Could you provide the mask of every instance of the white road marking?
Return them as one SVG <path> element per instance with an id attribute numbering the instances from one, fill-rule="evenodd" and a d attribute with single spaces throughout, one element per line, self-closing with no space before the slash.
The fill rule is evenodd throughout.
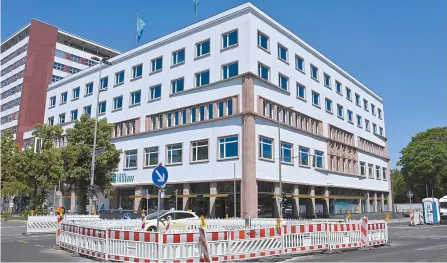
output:
<path id="1" fill-rule="evenodd" d="M 447 248 L 447 244 L 441 244 L 443 245 L 431 246 L 427 247 L 423 247 L 415 249 L 415 250 L 420 251 L 425 251 L 436 250 L 440 250 L 444 248 Z"/>
<path id="2" fill-rule="evenodd" d="M 14 226 L 0 226 L 1 229 L 8 229 L 21 228 L 25 228 L 28 226 L 24 225 L 18 225 Z"/>

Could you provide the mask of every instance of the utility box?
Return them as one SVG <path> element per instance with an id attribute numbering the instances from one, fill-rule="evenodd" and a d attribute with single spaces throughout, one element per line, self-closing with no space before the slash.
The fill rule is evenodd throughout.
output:
<path id="1" fill-rule="evenodd" d="M 426 198 L 422 200 L 423 211 L 424 219 L 425 224 L 436 224 L 440 223 L 440 219 L 439 200 L 436 198 Z"/>

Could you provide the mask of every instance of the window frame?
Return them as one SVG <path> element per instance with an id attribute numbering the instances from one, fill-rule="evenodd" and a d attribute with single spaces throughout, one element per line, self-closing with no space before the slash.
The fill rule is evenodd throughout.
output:
<path id="1" fill-rule="evenodd" d="M 88 96 L 93 94 L 94 90 L 94 82 L 90 82 L 86 84 L 85 85 L 85 95 L 83 96 Z M 91 85 L 91 92 L 88 92 L 88 90 Z"/>
<path id="2" fill-rule="evenodd" d="M 348 109 L 347 110 L 347 119 L 349 123 L 354 124 L 353 119 L 354 115 L 353 111 L 352 111 Z M 351 118 L 348 117 L 351 115 Z M 352 114 L 349 114 L 350 113 Z"/>
<path id="3" fill-rule="evenodd" d="M 194 86 L 195 88 L 199 88 L 210 84 L 211 82 L 211 78 L 210 69 L 206 69 L 195 73 L 194 76 Z M 208 83 L 203 84 L 203 79 L 202 74 L 207 72 L 208 74 Z M 200 83 L 198 83 L 198 81 L 200 78 Z"/>
<path id="4" fill-rule="evenodd" d="M 221 66 L 222 74 L 222 78 L 223 80 L 235 77 L 239 75 L 239 69 L 238 60 L 224 64 Z M 230 76 L 230 70 L 229 66 L 236 64 L 237 66 L 237 74 L 234 76 Z M 225 72 L 224 68 L 227 67 L 227 76 L 225 76 Z"/>
<path id="5" fill-rule="evenodd" d="M 62 92 L 60 96 L 60 105 L 67 103 L 68 99 L 68 92 L 66 91 L 64 92 Z"/>
<path id="6" fill-rule="evenodd" d="M 295 69 L 305 74 L 305 62 L 304 58 L 303 58 L 300 56 L 296 54 L 295 55 Z M 298 62 L 297 64 L 298 59 L 302 60 L 302 67 L 303 67 L 301 70 L 298 66 Z"/>
<path id="7" fill-rule="evenodd" d="M 352 102 L 352 90 L 350 88 L 346 87 L 345 89 L 347 90 L 345 90 L 346 94 L 346 99 Z"/>
<path id="8" fill-rule="evenodd" d="M 117 96 L 113 98 L 113 104 L 112 111 L 114 111 L 121 110 L 123 107 L 123 95 L 119 95 L 121 96 Z M 116 107 L 116 103 L 117 99 L 121 98 L 119 99 L 121 99 L 121 107 Z"/>
<path id="9" fill-rule="evenodd" d="M 343 96 L 343 86 L 341 82 L 337 80 L 335 80 L 335 85 L 336 93 L 340 95 L 341 96 Z M 338 84 L 340 87 L 339 91 L 338 89 Z"/>
<path id="10" fill-rule="evenodd" d="M 309 155 L 310 157 L 310 148 L 308 147 L 303 146 L 299 145 L 298 151 L 299 155 L 298 156 L 299 162 L 299 166 L 301 167 L 305 167 L 309 168 L 310 166 Z M 303 149 L 307 149 L 307 164 L 303 164 L 302 156 L 301 155 L 302 151 L 301 150 Z"/>
<path id="11" fill-rule="evenodd" d="M 130 93 L 130 98 L 129 107 L 136 106 L 141 104 L 142 93 L 141 90 L 137 90 Z M 135 94 L 139 93 L 139 100 L 137 103 L 136 100 Z M 135 102 L 134 100 L 135 98 Z"/>
<path id="12" fill-rule="evenodd" d="M 230 48 L 235 47 L 239 45 L 239 39 L 238 28 L 222 33 L 221 36 L 221 50 L 225 50 Z M 236 32 L 236 43 L 230 45 L 229 42 L 229 34 Z M 225 41 L 224 39 L 224 35 L 228 36 L 227 37 L 227 46 L 224 46 Z"/>
<path id="13" fill-rule="evenodd" d="M 65 113 L 61 113 L 60 115 L 59 113 L 59 124 L 61 125 L 66 123 L 66 114 Z M 63 116 L 63 122 L 61 122 L 62 118 Z"/>
<path id="14" fill-rule="evenodd" d="M 174 143 L 172 144 L 167 144 L 165 148 L 165 154 L 166 166 L 175 165 L 182 165 L 183 163 L 183 143 Z M 172 151 L 174 151 L 175 150 L 180 150 L 181 152 L 181 161 L 179 162 L 173 162 L 169 163 L 169 153 L 171 150 L 171 162 L 172 160 Z M 169 150 L 169 147 L 175 146 L 179 145 L 182 147 L 179 149 Z"/>
<path id="15" fill-rule="evenodd" d="M 357 114 L 356 113 L 356 117 L 357 127 L 361 128 L 363 127 L 363 123 L 362 116 Z"/>
<path id="16" fill-rule="evenodd" d="M 325 111 L 328 113 L 333 114 L 333 101 L 330 99 L 326 97 L 325 98 Z M 328 104 L 330 108 L 329 110 L 328 108 Z"/>
<path id="17" fill-rule="evenodd" d="M 313 163 L 313 167 L 319 169 L 324 169 L 324 151 L 322 151 L 314 149 L 314 154 L 313 158 L 314 162 Z M 318 162 L 317 161 L 318 159 L 316 158 L 321 158 L 321 167 L 317 165 Z M 321 153 L 321 156 L 317 155 L 317 153 Z"/>
<path id="18" fill-rule="evenodd" d="M 278 72 L 278 87 L 283 90 L 285 91 L 289 91 L 289 77 L 287 77 L 287 76 L 283 74 Z M 286 88 L 284 89 L 281 84 L 282 84 L 281 79 L 281 77 L 285 79 L 286 81 Z"/>
<path id="19" fill-rule="evenodd" d="M 259 48 L 270 53 L 270 37 L 266 34 L 259 30 L 257 32 L 257 44 L 258 48 Z M 267 41 L 266 42 L 267 46 L 266 48 L 261 45 L 262 43 L 260 36 L 262 36 L 261 35 L 265 37 Z"/>
<path id="20" fill-rule="evenodd" d="M 381 170 L 382 170 L 380 166 L 376 165 L 375 166 L 375 180 L 382 180 L 382 175 Z"/>
<path id="21" fill-rule="evenodd" d="M 204 57 L 205 57 L 211 54 L 211 39 L 209 38 L 195 43 L 194 54 L 194 58 L 197 59 Z M 202 44 L 206 42 L 209 42 L 209 52 L 207 53 L 203 53 L 203 49 Z M 201 51 L 199 56 L 197 53 L 197 49 L 199 45 L 201 46 L 200 51 Z"/>
<path id="22" fill-rule="evenodd" d="M 312 90 L 312 105 L 316 107 L 321 108 L 321 97 L 320 93 L 316 92 L 317 91 Z M 314 101 L 314 94 L 318 95 L 318 104 L 315 104 Z"/>
<path id="23" fill-rule="evenodd" d="M 344 107 L 342 105 L 338 104 L 337 105 L 337 117 L 338 117 L 344 120 Z M 341 109 L 341 116 L 339 113 L 339 109 Z"/>
<path id="24" fill-rule="evenodd" d="M 274 138 L 269 137 L 261 135 L 259 135 L 258 138 L 258 157 L 260 160 L 275 161 L 275 142 Z M 263 146 L 266 145 L 271 147 L 271 158 L 265 157 L 264 155 Z M 266 140 L 270 140 L 270 143 L 262 141 L 265 139 Z"/>
<path id="25" fill-rule="evenodd" d="M 331 80 L 331 76 L 329 74 L 325 73 L 324 74 L 324 79 L 323 83 L 326 88 L 332 89 L 331 83 L 332 84 Z M 326 83 L 328 80 L 328 84 Z"/>
<path id="26" fill-rule="evenodd" d="M 369 112 L 369 107 L 368 106 L 369 104 L 368 99 L 367 101 L 364 97 L 363 100 L 364 107 L 363 107 L 365 111 Z"/>
<path id="27" fill-rule="evenodd" d="M 147 168 L 154 167 L 158 166 L 160 162 L 160 147 L 158 146 L 150 146 L 152 147 L 147 147 L 143 149 L 143 154 L 144 152 L 143 159 L 143 168 Z M 156 164 L 150 164 L 150 155 L 156 152 L 149 152 L 146 150 L 154 149 L 152 148 L 156 148 L 157 160 Z"/>
<path id="28" fill-rule="evenodd" d="M 124 163 L 123 170 L 129 170 L 138 169 L 138 149 L 132 149 L 124 151 Z M 133 167 L 128 166 L 128 157 L 127 153 L 130 152 L 135 152 L 135 166 Z M 134 155 L 130 155 L 128 156 L 132 156 Z M 130 159 L 129 162 L 130 164 Z"/>
<path id="29" fill-rule="evenodd" d="M 156 99 L 161 99 L 162 84 L 160 83 L 161 84 L 156 84 L 149 87 L 149 101 L 158 100 Z M 152 99 L 152 93 L 153 95 L 152 89 L 154 89 L 154 94 L 156 94 L 156 92 L 155 88 L 158 88 L 156 87 L 160 87 L 160 95 L 159 97 L 155 97 L 155 95 Z"/>
<path id="30" fill-rule="evenodd" d="M 134 80 L 142 78 L 143 74 L 143 64 L 141 63 L 139 64 L 138 64 L 132 67 L 132 80 Z M 141 72 L 139 76 L 135 76 L 135 73 L 137 73 L 136 69 L 139 67 L 141 67 Z"/>
<path id="31" fill-rule="evenodd" d="M 49 109 L 50 108 L 55 107 L 57 102 L 57 100 L 56 96 L 54 96 L 50 97 Z M 54 98 L 54 102 L 53 100 Z"/>
<path id="32" fill-rule="evenodd" d="M 70 113 L 70 118 L 71 122 L 73 122 L 78 119 L 78 109 L 73 109 L 75 110 L 71 110 Z M 76 113 L 76 118 L 73 118 L 73 113 Z"/>
<path id="33" fill-rule="evenodd" d="M 310 73 L 311 79 L 315 80 L 315 81 L 319 82 L 319 68 L 312 64 L 310 64 Z M 316 79 L 313 75 L 313 69 L 316 69 Z"/>
<path id="34" fill-rule="evenodd" d="M 382 167 L 382 179 L 383 181 L 387 181 L 388 179 L 388 171 L 387 167 Z"/>
<path id="35" fill-rule="evenodd" d="M 152 59 L 151 60 L 151 69 L 150 74 L 152 74 L 160 72 L 163 70 L 163 56 L 160 56 L 156 57 Z M 158 69 L 156 69 L 158 64 L 157 62 L 160 58 L 161 60 L 161 67 Z"/>
<path id="36" fill-rule="evenodd" d="M 369 163 L 368 164 L 368 168 L 367 166 L 368 170 L 368 178 L 373 179 L 374 179 L 374 165 Z"/>
<path id="37" fill-rule="evenodd" d="M 302 100 L 306 102 L 307 102 L 307 93 L 306 89 L 307 90 L 305 85 L 301 84 L 300 82 L 296 82 L 297 93 L 297 97 Z M 304 88 L 304 95 L 302 98 L 300 95 L 300 86 Z"/>
<path id="38" fill-rule="evenodd" d="M 371 112 L 373 116 L 376 116 L 376 108 L 374 104 L 372 103 L 371 102 L 370 109 L 371 107 Z"/>
<path id="39" fill-rule="evenodd" d="M 359 94 L 355 93 L 354 92 L 355 96 L 355 104 L 360 107 L 361 107 L 361 98 Z M 358 97 L 358 102 L 357 100 Z"/>
<path id="40" fill-rule="evenodd" d="M 125 80 L 125 70 L 122 70 L 115 73 L 115 86 L 123 84 Z M 123 79 L 120 83 L 119 81 L 121 73 L 123 74 Z"/>
<path id="41" fill-rule="evenodd" d="M 264 64 L 260 62 L 258 62 L 258 77 L 259 77 L 264 80 L 266 81 L 270 81 L 271 75 L 271 68 Z M 268 75 L 266 80 L 264 77 L 262 77 L 261 71 L 261 67 L 265 67 L 267 69 L 267 73 Z"/>
<path id="42" fill-rule="evenodd" d="M 75 100 L 79 99 L 80 95 L 80 87 L 75 87 L 77 88 L 73 88 L 72 91 L 72 101 Z M 76 97 L 75 91 L 77 90 L 77 94 L 78 93 Z"/>
<path id="43" fill-rule="evenodd" d="M 210 141 L 208 137 L 207 139 L 203 139 L 195 140 L 190 142 L 190 163 L 200 163 L 209 162 L 210 160 Z M 203 147 L 205 146 L 201 145 L 203 146 L 193 145 L 201 142 L 206 142 L 207 152 L 207 158 L 205 159 L 197 160 L 199 159 L 194 160 L 194 157 L 198 158 L 198 148 Z M 194 156 L 194 149 L 196 149 L 196 156 Z"/>
<path id="44" fill-rule="evenodd" d="M 217 156 L 218 156 L 217 160 L 220 161 L 228 160 L 239 159 L 240 153 L 240 149 L 239 134 L 230 134 L 232 135 L 227 135 L 218 137 L 217 140 Z M 224 139 L 231 138 L 234 137 L 236 138 L 237 148 L 237 152 L 236 156 L 234 156 L 226 157 L 227 153 L 227 147 L 226 145 L 230 143 L 234 143 L 233 141 L 229 142 L 223 141 L 225 142 L 221 142 L 221 139 Z M 222 158 L 220 155 L 220 145 L 223 144 L 224 146 L 224 155 Z"/>
<path id="45" fill-rule="evenodd" d="M 181 48 L 181 49 L 176 50 L 171 53 L 171 66 L 177 66 L 185 63 L 186 59 L 186 50 L 185 48 Z M 180 52 L 183 51 L 183 61 L 178 62 L 178 53 Z M 177 56 L 177 61 L 175 64 L 174 55 L 175 53 Z"/>
<path id="46" fill-rule="evenodd" d="M 383 113 L 381 108 L 377 108 L 378 112 L 378 118 L 382 120 L 383 116 Z"/>
<path id="47" fill-rule="evenodd" d="M 171 81 L 170 94 L 173 95 L 171 94 L 176 94 L 185 90 L 184 87 L 184 77 L 178 77 L 180 78 L 176 78 L 172 80 Z M 183 86 L 181 90 L 178 90 L 178 86 L 177 81 L 180 81 L 178 80 L 183 80 Z M 174 92 L 173 91 L 173 86 L 174 88 L 173 84 L 175 83 L 176 89 L 178 91 Z"/>
<path id="48" fill-rule="evenodd" d="M 370 121 L 369 120 L 365 118 L 364 123 L 365 121 L 365 130 L 369 132 L 370 132 L 371 128 Z"/>
<path id="49" fill-rule="evenodd" d="M 289 54 L 288 56 L 289 51 L 288 48 L 287 48 L 283 45 L 281 43 L 277 43 L 277 56 L 278 54 L 277 58 L 281 61 L 286 63 L 287 65 L 289 62 Z M 286 58 L 284 60 L 281 56 L 280 50 L 281 48 L 285 50 L 285 54 Z"/>
<path id="50" fill-rule="evenodd" d="M 107 100 L 106 100 L 99 102 L 97 106 L 97 114 L 100 115 L 105 114 L 107 110 Z M 104 111 L 103 113 L 101 110 L 101 106 L 99 106 L 103 104 L 105 104 Z"/>
<path id="51" fill-rule="evenodd" d="M 360 176 L 365 176 L 365 177 L 367 176 L 367 172 L 366 163 L 364 162 L 360 162 L 359 169 L 360 169 L 359 174 L 360 172 Z M 363 166 L 363 170 L 364 174 L 362 174 L 362 168 Z"/>
<path id="52" fill-rule="evenodd" d="M 281 149 L 279 158 L 281 162 L 281 164 L 294 165 L 294 155 L 293 157 L 294 152 L 294 148 L 292 143 L 284 141 L 281 141 L 281 144 L 280 149 Z M 286 162 L 283 153 L 286 151 L 283 149 L 290 150 L 290 162 Z M 283 145 L 290 145 L 290 149 L 288 149 Z"/>

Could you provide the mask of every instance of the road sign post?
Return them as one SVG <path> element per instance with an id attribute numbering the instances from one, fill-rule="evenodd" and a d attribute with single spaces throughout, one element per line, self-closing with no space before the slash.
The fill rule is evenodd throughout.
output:
<path id="1" fill-rule="evenodd" d="M 413 194 L 410 189 L 407 194 L 407 197 L 409 198 L 410 204 L 410 208 L 411 206 Z"/>
<path id="2" fill-rule="evenodd" d="M 153 170 L 152 177 L 153 182 L 157 187 L 158 185 L 158 197 L 157 216 L 157 230 L 160 234 L 159 225 L 159 223 L 161 200 L 162 191 L 168 180 L 168 172 L 166 168 L 160 163 L 158 167 L 157 167 Z"/>

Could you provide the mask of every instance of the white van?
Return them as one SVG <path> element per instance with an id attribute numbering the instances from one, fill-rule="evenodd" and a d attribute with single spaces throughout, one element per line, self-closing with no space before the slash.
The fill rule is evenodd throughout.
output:
<path id="1" fill-rule="evenodd" d="M 441 219 L 447 219 L 447 195 L 445 196 L 444 197 L 439 199 L 440 213 Z"/>

